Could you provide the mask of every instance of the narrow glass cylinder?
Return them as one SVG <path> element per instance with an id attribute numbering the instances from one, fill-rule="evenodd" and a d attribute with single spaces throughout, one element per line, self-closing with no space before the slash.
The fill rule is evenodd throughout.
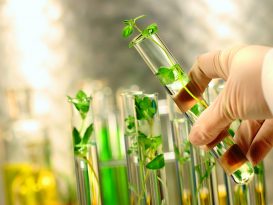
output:
<path id="1" fill-rule="evenodd" d="M 138 161 L 137 160 L 137 155 L 135 154 L 130 154 L 130 148 L 137 144 L 137 137 L 135 133 L 134 125 L 135 121 L 134 114 L 134 106 L 133 95 L 138 93 L 140 94 L 143 92 L 136 92 L 131 91 L 126 93 L 121 94 L 121 115 L 123 126 L 122 124 L 123 129 L 125 145 L 126 152 L 127 168 L 129 185 L 130 197 L 130 204 L 137 204 L 138 200 L 138 195 L 141 191 L 140 182 L 139 184 L 140 178 L 139 173 L 140 175 L 140 170 L 139 166 L 137 166 Z M 132 128 L 128 127 L 131 122 Z"/>
<path id="2" fill-rule="evenodd" d="M 172 126 L 174 142 L 174 149 L 177 162 L 178 173 L 180 184 L 181 194 L 182 200 L 182 204 L 191 204 L 195 205 L 200 204 L 206 205 L 207 204 L 213 204 L 217 205 L 219 200 L 218 197 L 216 177 L 214 166 L 215 162 L 211 155 L 191 145 L 188 139 L 189 129 L 190 131 L 191 124 L 184 114 L 182 114 L 174 103 L 170 101 L 169 103 L 170 113 L 170 117 Z"/>
<path id="3" fill-rule="evenodd" d="M 117 122 L 117 116 L 114 109 L 114 100 L 111 88 L 105 86 L 99 89 L 98 90 L 99 85 L 92 93 L 93 99 L 94 120 L 96 139 L 98 150 L 98 156 L 100 164 L 100 176 L 101 182 L 102 198 L 103 204 L 110 204 L 114 205 L 125 204 L 123 205 L 129 204 L 128 193 L 127 178 L 126 169 L 125 156 L 122 156 L 121 143 L 120 137 L 122 138 L 119 132 Z"/>
<path id="4" fill-rule="evenodd" d="M 247 184 L 243 185 L 234 184 L 230 179 L 229 183 L 229 187 L 231 187 L 232 193 L 230 197 L 229 202 L 228 204 L 241 205 L 263 205 L 267 204 L 265 183 L 264 179 L 265 175 L 264 171 L 263 162 L 260 162 L 259 164 L 254 167 L 254 180 Z"/>
<path id="5" fill-rule="evenodd" d="M 254 174 L 254 185 L 255 201 L 255 205 L 264 205 L 268 204 L 266 194 L 266 189 L 265 174 L 264 165 L 263 161 L 254 167 L 255 176 Z"/>
<path id="6" fill-rule="evenodd" d="M 197 85 L 193 84 L 186 73 L 178 63 L 156 33 L 146 38 L 140 34 L 130 43 L 133 45 L 149 67 L 169 93 L 181 111 L 185 112 L 188 118 L 194 123 L 199 115 L 208 107 Z M 211 152 L 221 165 L 227 174 L 232 176 L 235 182 L 241 184 L 247 183 L 253 176 L 254 171 L 252 166 L 239 147 L 228 133 L 228 131 L 223 134 L 222 138 L 207 145 L 209 146 Z"/>
<path id="7" fill-rule="evenodd" d="M 187 141 L 187 136 L 189 127 L 187 122 L 185 119 L 181 118 L 182 119 L 175 119 L 171 122 L 174 141 L 174 150 L 177 162 L 177 166 L 179 181 L 180 188 L 181 192 L 182 204 L 188 205 L 197 204 L 196 195 L 197 190 L 196 183 L 194 179 L 195 175 L 194 172 L 194 168 L 192 165 L 191 157 L 192 153 L 192 147 L 188 140 Z"/>
<path id="8" fill-rule="evenodd" d="M 77 185 L 77 190 L 78 198 L 80 205 L 97 205 L 102 204 L 101 201 L 100 193 L 99 178 L 98 166 L 96 145 L 93 144 L 89 144 L 85 146 L 86 151 L 84 155 L 81 155 L 75 154 L 74 158 L 75 164 L 75 170 Z"/>
<path id="9" fill-rule="evenodd" d="M 150 204 L 169 204 L 167 194 L 165 166 L 164 155 L 162 149 L 162 138 L 161 134 L 157 100 L 157 95 L 153 94 L 144 94 L 140 92 L 130 92 L 122 95 L 123 109 L 124 129 L 128 170 L 130 189 L 131 204 L 143 205 Z"/>
<path id="10" fill-rule="evenodd" d="M 233 202 L 235 205 L 248 205 L 253 204 L 254 201 L 251 201 L 250 198 L 251 197 L 250 194 L 249 186 L 245 184 L 243 185 L 236 184 L 234 187 L 234 191 Z"/>
<path id="11" fill-rule="evenodd" d="M 72 103 L 72 132 L 74 151 L 75 172 L 76 176 L 77 186 L 77 194 L 80 205 L 102 205 L 101 196 L 99 174 L 99 167 L 97 155 L 97 149 L 94 132 L 93 131 L 93 118 L 92 113 L 91 104 L 87 105 L 91 107 L 89 107 L 88 112 L 84 114 L 78 110 Z"/>

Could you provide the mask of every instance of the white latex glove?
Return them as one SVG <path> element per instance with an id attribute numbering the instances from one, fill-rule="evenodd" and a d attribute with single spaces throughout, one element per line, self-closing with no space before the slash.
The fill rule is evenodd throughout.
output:
<path id="1" fill-rule="evenodd" d="M 201 115 L 193 127 L 189 137 L 192 144 L 199 145 L 205 145 L 217 139 L 220 134 L 229 127 L 230 123 L 236 119 L 240 119 L 244 120 L 236 133 L 235 141 L 253 164 L 256 164 L 265 157 L 273 145 L 273 116 L 264 97 L 262 87 L 261 76 L 264 57 L 271 48 L 262 46 L 243 46 L 232 48 L 221 52 L 221 51 L 212 52 L 199 56 L 191 69 L 189 74 L 192 82 L 198 86 L 201 92 L 203 92 L 212 78 L 221 78 L 226 81 L 224 89 L 216 99 L 213 104 L 208 107 Z"/>

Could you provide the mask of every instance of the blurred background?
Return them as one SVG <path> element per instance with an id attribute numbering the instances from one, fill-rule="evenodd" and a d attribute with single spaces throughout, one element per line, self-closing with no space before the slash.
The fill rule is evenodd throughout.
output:
<path id="1" fill-rule="evenodd" d="M 47 146 L 50 151 L 50 159 L 48 163 L 58 178 L 57 180 L 67 204 L 73 202 L 75 193 L 72 142 L 70 132 L 70 109 L 66 99 L 66 95 L 73 95 L 83 82 L 94 82 L 98 80 L 111 89 L 113 96 L 121 89 L 136 85 L 147 92 L 159 92 L 159 98 L 165 98 L 165 92 L 134 49 L 128 49 L 128 39 L 123 39 L 121 33 L 123 27 L 122 20 L 131 18 L 143 14 L 148 16 L 139 23 L 145 26 L 156 21 L 159 26 L 159 34 L 179 62 L 188 70 L 196 57 L 200 54 L 209 50 L 226 48 L 238 44 L 260 44 L 272 46 L 273 42 L 272 30 L 273 26 L 273 2 L 269 0 L 260 1 L 250 0 L 234 1 L 201 0 L 191 1 L 175 0 L 171 1 L 157 0 L 139 0 L 135 1 L 117 0 L 80 0 L 76 1 L 70 0 L 63 1 L 51 0 L 1 0 L 0 5 L 0 98 L 1 104 L 0 111 L 1 135 L 0 164 L 6 160 L 3 153 L 6 144 L 2 142 L 15 119 L 17 120 L 30 113 L 41 124 L 31 133 L 42 132 L 48 137 L 40 145 L 39 152 Z M 266 172 L 273 168 L 273 159 L 271 154 L 265 160 Z M 4 183 L 2 176 L 0 182 L 0 204 L 5 204 L 3 191 Z M 268 191 L 273 190 L 273 177 L 268 174 Z M 31 97 L 25 98 L 26 91 L 31 93 Z M 272 204 L 273 197 L 268 195 Z M 20 97 L 22 91 L 24 95 Z"/>

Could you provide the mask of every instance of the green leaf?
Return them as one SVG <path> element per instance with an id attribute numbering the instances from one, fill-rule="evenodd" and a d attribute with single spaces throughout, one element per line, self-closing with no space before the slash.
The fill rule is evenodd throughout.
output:
<path id="1" fill-rule="evenodd" d="M 150 144 L 151 149 L 155 150 L 159 149 L 158 148 L 162 143 L 162 137 L 160 134 L 159 136 L 155 136 L 150 138 L 151 142 L 151 146 Z"/>
<path id="2" fill-rule="evenodd" d="M 144 147 L 145 151 L 146 150 L 150 148 L 152 142 L 151 139 L 150 139 L 143 133 L 139 131 L 138 134 L 138 142 L 141 147 Z"/>
<path id="3" fill-rule="evenodd" d="M 205 162 L 205 172 L 203 176 L 201 177 L 205 179 L 209 177 L 213 168 L 215 164 L 214 162 L 213 162 L 209 159 L 208 158 Z"/>
<path id="4" fill-rule="evenodd" d="M 74 127 L 72 132 L 73 136 L 73 143 L 74 145 L 78 145 L 81 141 L 81 139 L 79 131 L 78 132 L 77 128 Z"/>
<path id="5" fill-rule="evenodd" d="M 188 140 L 184 140 L 182 144 L 183 148 L 183 153 L 180 154 L 179 148 L 176 146 L 174 147 L 174 151 L 176 159 L 183 165 L 184 163 L 189 161 L 191 160 L 190 153 L 190 142 Z"/>
<path id="6" fill-rule="evenodd" d="M 180 157 L 180 153 L 179 149 L 175 144 L 174 146 L 174 151 L 176 159 L 178 159 Z"/>
<path id="7" fill-rule="evenodd" d="M 88 144 L 89 141 L 92 133 L 93 131 L 93 123 L 91 123 L 88 127 L 85 132 L 82 140 L 81 143 L 84 145 Z"/>
<path id="8" fill-rule="evenodd" d="M 130 36 L 133 32 L 134 30 L 132 26 L 130 25 L 128 25 L 124 27 L 122 33 L 123 37 L 126 38 Z"/>
<path id="9" fill-rule="evenodd" d="M 141 18 L 145 17 L 146 16 L 142 15 L 137 17 L 136 18 L 127 20 L 123 20 L 123 22 L 125 25 L 125 26 L 122 31 L 122 34 L 124 38 L 126 38 L 130 36 L 133 32 L 134 31 L 134 27 L 136 27 L 136 21 L 140 19 Z"/>
<path id="10" fill-rule="evenodd" d="M 240 170 L 238 170 L 234 172 L 233 175 L 235 175 L 240 181 L 242 178 L 242 174 Z"/>
<path id="11" fill-rule="evenodd" d="M 81 101 L 85 100 L 87 97 L 86 93 L 84 91 L 80 90 L 79 90 L 76 95 L 76 98 Z"/>
<path id="12" fill-rule="evenodd" d="M 258 165 L 254 166 L 254 173 L 258 175 L 261 174 L 263 174 L 263 167 L 261 165 Z"/>
<path id="13" fill-rule="evenodd" d="M 191 145 L 189 140 L 184 140 L 182 144 L 183 145 L 184 153 L 187 153 L 189 156 L 191 151 L 190 148 L 191 150 Z"/>
<path id="14" fill-rule="evenodd" d="M 163 85 L 167 85 L 173 83 L 175 80 L 175 76 L 172 69 L 171 69 L 167 67 L 161 66 L 158 70 L 158 72 L 156 74 L 160 81 Z"/>
<path id="15" fill-rule="evenodd" d="M 79 151 L 80 149 L 80 145 L 81 139 L 79 131 L 78 132 L 77 128 L 74 127 L 72 132 L 73 140 L 74 151 L 75 153 Z"/>
<path id="16" fill-rule="evenodd" d="M 162 154 L 157 155 L 152 161 L 150 161 L 146 166 L 146 168 L 154 170 L 160 169 L 164 167 L 165 166 L 164 155 Z"/>
<path id="17" fill-rule="evenodd" d="M 153 118 L 157 111 L 157 105 L 155 100 L 145 96 L 144 97 L 140 96 L 135 96 L 135 106 L 137 118 L 139 120 L 148 120 Z"/>
<path id="18" fill-rule="evenodd" d="M 87 96 L 85 92 L 81 90 L 79 91 L 78 91 L 75 98 L 73 98 L 69 96 L 67 96 L 69 102 L 71 102 L 80 113 L 82 119 L 85 119 L 87 114 L 89 110 L 90 104 L 91 98 L 92 100 L 91 96 Z"/>
<path id="19" fill-rule="evenodd" d="M 204 170 L 202 170 L 202 168 L 201 164 L 199 164 L 195 165 L 195 170 L 197 173 L 199 179 L 198 190 L 199 190 L 205 179 L 207 179 L 210 175 L 212 170 L 215 165 L 215 163 L 211 160 L 211 156 L 207 154 L 206 157 L 205 161 L 203 165 Z"/>
<path id="20" fill-rule="evenodd" d="M 187 74 L 185 73 L 179 64 L 174 64 L 176 65 L 171 66 L 171 68 L 173 71 L 175 76 L 175 80 L 186 81 L 187 83 L 188 79 Z"/>
<path id="21" fill-rule="evenodd" d="M 126 134 L 132 133 L 135 132 L 135 118 L 132 116 L 128 116 L 125 120 L 126 130 Z"/>
<path id="22" fill-rule="evenodd" d="M 182 69 L 179 64 L 175 64 L 170 67 L 163 66 L 159 67 L 158 71 L 156 74 L 160 81 L 163 85 L 167 85 L 175 82 L 176 81 L 180 82 L 183 84 L 185 84 L 188 80 L 188 78 Z"/>
<path id="23" fill-rule="evenodd" d="M 229 127 L 228 132 L 233 138 L 235 136 L 235 132 L 231 129 Z"/>
<path id="24" fill-rule="evenodd" d="M 193 112 L 195 115 L 199 116 L 200 113 L 199 108 L 199 104 L 197 103 L 190 109 L 192 113 Z"/>
<path id="25" fill-rule="evenodd" d="M 158 27 L 156 23 L 154 23 L 148 26 L 142 31 L 142 35 L 147 38 L 148 37 L 152 35 L 158 31 Z"/>
<path id="26" fill-rule="evenodd" d="M 123 20 L 123 23 L 126 25 L 130 25 L 131 27 L 132 23 L 131 24 L 132 20 L 131 19 L 129 20 Z"/>
<path id="27" fill-rule="evenodd" d="M 197 165 L 196 164 L 194 168 L 197 173 L 199 182 L 199 187 L 200 185 L 201 183 L 202 185 L 201 181 L 202 177 L 201 166 L 202 165 L 198 164 Z"/>
<path id="28" fill-rule="evenodd" d="M 179 157 L 178 160 L 182 165 L 187 162 L 191 160 L 191 158 L 189 157 Z"/>
<path id="29" fill-rule="evenodd" d="M 133 150 L 129 148 L 127 151 L 128 156 L 129 155 L 133 153 Z"/>
<path id="30" fill-rule="evenodd" d="M 81 90 L 77 93 L 76 98 L 77 100 L 78 98 L 78 103 L 75 104 L 76 108 L 80 111 L 81 114 L 85 114 L 83 115 L 86 116 L 86 114 L 89 110 L 90 102 L 90 98 Z"/>

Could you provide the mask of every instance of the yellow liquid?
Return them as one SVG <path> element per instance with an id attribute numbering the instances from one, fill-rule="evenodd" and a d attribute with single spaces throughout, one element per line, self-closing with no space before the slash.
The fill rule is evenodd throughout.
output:
<path id="1" fill-rule="evenodd" d="M 190 191 L 188 190 L 183 190 L 182 199 L 183 205 L 191 205 L 192 203 L 192 195 Z"/>
<path id="2" fill-rule="evenodd" d="M 210 205 L 210 198 L 209 193 L 207 188 L 202 188 L 200 191 L 200 205 Z"/>
<path id="3" fill-rule="evenodd" d="M 7 164 L 3 166 L 4 174 L 4 180 L 6 201 L 7 205 L 55 205 L 59 204 L 57 198 L 57 192 L 56 181 L 54 176 L 50 170 L 44 168 L 34 169 L 31 165 L 27 164 Z"/>
<path id="4" fill-rule="evenodd" d="M 255 192 L 256 204 L 259 205 L 263 205 L 267 204 L 265 202 L 265 196 L 264 189 L 261 183 L 260 183 L 256 185 L 255 188 Z"/>
<path id="5" fill-rule="evenodd" d="M 219 205 L 227 205 L 227 195 L 226 190 L 224 185 L 219 185 L 218 188 Z"/>

